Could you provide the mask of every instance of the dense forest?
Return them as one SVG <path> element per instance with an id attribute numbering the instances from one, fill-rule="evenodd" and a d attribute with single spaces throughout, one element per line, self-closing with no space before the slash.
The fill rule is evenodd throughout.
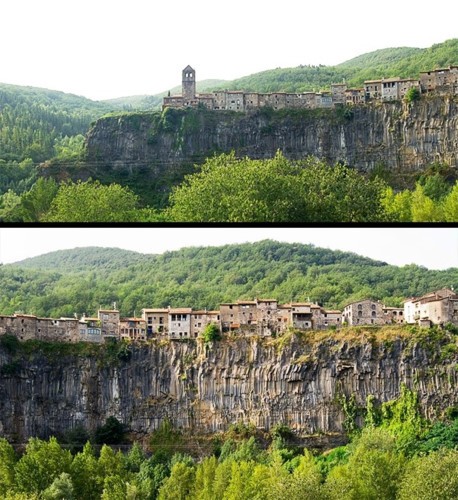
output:
<path id="1" fill-rule="evenodd" d="M 217 308 L 221 302 L 267 297 L 273 297 L 282 303 L 311 300 L 330 308 L 341 308 L 348 302 L 368 297 L 381 300 L 387 305 L 400 305 L 406 297 L 419 295 L 444 286 L 458 286 L 458 268 L 435 272 L 413 264 L 399 267 L 376 261 L 350 253 L 318 248 L 311 245 L 281 243 L 268 240 L 257 243 L 211 247 L 193 247 L 156 255 L 145 255 L 118 249 L 90 248 L 60 251 L 0 267 L 0 314 L 10 314 L 17 311 L 49 317 L 71 316 L 75 313 L 95 313 L 99 306 L 110 307 L 115 301 L 122 315 L 140 314 L 142 307 L 171 307 Z"/>
<path id="2" fill-rule="evenodd" d="M 145 186 L 126 187 L 121 178 L 99 179 L 100 183 L 90 180 L 90 171 L 83 176 L 85 182 L 73 183 L 65 178 L 65 172 L 56 172 L 48 180 L 41 177 L 46 171 L 37 167 L 51 160 L 76 171 L 85 154 L 84 137 L 91 123 L 109 111 L 159 109 L 163 94 L 156 96 L 137 96 L 97 102 L 81 97 L 50 90 L 0 84 L 0 222 L 133 222 L 189 221 L 318 222 L 332 222 L 336 214 L 327 214 L 319 204 L 313 207 L 311 216 L 307 206 L 299 206 L 303 199 L 288 191 L 283 191 L 284 203 L 283 211 L 274 211 L 269 190 L 288 183 L 295 168 L 274 170 L 269 177 L 263 176 L 259 188 L 253 192 L 242 191 L 236 194 L 236 189 L 244 188 L 240 172 L 255 175 L 268 167 L 268 163 L 238 165 L 229 161 L 232 172 L 226 169 L 233 181 L 229 186 L 234 195 L 234 202 L 218 213 L 203 211 L 198 205 L 190 206 L 194 192 L 204 190 L 204 197 L 220 196 L 218 190 L 212 193 L 210 184 L 216 180 L 216 187 L 226 190 L 227 182 L 223 171 L 210 163 L 204 176 L 200 175 L 200 164 L 194 176 L 184 181 L 171 178 L 164 200 L 173 187 L 177 189 L 165 210 L 158 211 L 157 192 L 145 197 Z M 328 88 L 330 83 L 345 80 L 350 85 L 360 85 L 365 79 L 386 76 L 418 76 L 419 71 L 457 63 L 458 38 L 425 49 L 409 48 L 384 49 L 362 55 L 334 67 L 314 66 L 270 70 L 230 82 L 215 80 L 200 82 L 198 89 L 202 91 L 222 88 L 252 91 L 303 91 Z M 363 176 L 344 169 L 340 171 L 340 178 L 330 179 L 332 187 L 318 192 L 318 197 L 339 198 L 339 193 L 361 183 L 361 192 L 366 199 L 374 198 L 374 205 L 356 213 L 341 206 L 337 220 L 352 222 L 377 221 L 414 222 L 458 221 L 458 187 L 454 184 L 457 176 L 448 165 L 427 165 L 409 185 L 409 191 L 402 191 L 388 172 L 375 172 L 387 185 L 373 184 Z M 235 201 L 248 195 L 253 197 L 253 206 L 247 210 Z M 336 166 L 328 165 L 321 171 L 327 175 Z"/>

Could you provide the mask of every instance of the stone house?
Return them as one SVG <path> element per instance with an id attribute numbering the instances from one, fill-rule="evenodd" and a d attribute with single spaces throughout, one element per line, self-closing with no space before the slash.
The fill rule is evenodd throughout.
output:
<path id="1" fill-rule="evenodd" d="M 146 321 L 142 318 L 129 317 L 127 318 L 120 318 L 119 323 L 119 337 L 122 339 L 129 339 L 133 341 L 145 341 L 147 338 Z"/>
<path id="2" fill-rule="evenodd" d="M 377 100 L 381 99 L 382 91 L 382 80 L 368 80 L 364 82 L 365 95 L 365 99 L 366 101 L 373 100 Z"/>
<path id="3" fill-rule="evenodd" d="M 102 335 L 105 337 L 111 337 L 116 338 L 118 335 L 118 331 L 120 319 L 120 312 L 116 309 L 109 310 L 107 309 L 100 309 L 98 312 L 98 318 L 100 322 L 101 326 Z"/>
<path id="4" fill-rule="evenodd" d="M 168 316 L 168 323 L 169 337 L 175 339 L 187 338 L 191 338 L 191 318 L 192 308 L 170 308 Z"/>
<path id="5" fill-rule="evenodd" d="M 329 327 L 333 327 L 340 328 L 342 323 L 342 312 L 339 310 L 329 310 L 323 309 L 325 310 L 321 310 L 322 318 L 322 324 L 321 329 L 328 329 Z"/>
<path id="6" fill-rule="evenodd" d="M 404 308 L 392 307 L 387 306 L 383 306 L 382 308 L 384 316 L 385 316 L 385 323 L 388 324 L 400 324 L 404 323 Z"/>
<path id="7" fill-rule="evenodd" d="M 404 98 L 407 92 L 410 88 L 415 87 L 421 92 L 420 83 L 418 80 L 412 79 L 400 79 L 398 84 L 399 88 L 399 98 L 402 99 Z"/>
<path id="8" fill-rule="evenodd" d="M 151 309 L 143 308 L 142 311 L 142 319 L 145 321 L 146 325 L 147 336 L 148 338 L 161 336 L 168 335 L 168 328 L 169 324 L 168 322 L 169 308 L 159 308 Z"/>
<path id="9" fill-rule="evenodd" d="M 365 101 L 365 92 L 363 88 L 358 88 L 354 89 L 346 89 L 344 95 L 344 99 L 345 99 L 344 103 L 347 105 L 354 105 L 363 104 Z"/>
<path id="10" fill-rule="evenodd" d="M 342 323 L 345 323 L 350 326 L 361 325 L 381 325 L 385 324 L 385 317 L 383 311 L 383 307 L 380 302 L 369 299 L 364 299 L 366 300 L 357 301 L 347 305 L 342 312 Z"/>
<path id="11" fill-rule="evenodd" d="M 458 66 L 451 66 L 448 68 L 442 68 L 424 72 L 420 72 L 420 85 L 422 92 L 440 91 L 447 92 L 454 94 L 458 93 Z"/>
<path id="12" fill-rule="evenodd" d="M 382 79 L 381 86 L 381 101 L 391 101 L 399 99 L 399 78 L 390 78 L 386 79 Z"/>
<path id="13" fill-rule="evenodd" d="M 347 84 L 345 83 L 334 83 L 336 84 L 331 84 L 331 94 L 334 104 L 346 104 L 347 99 L 346 98 Z"/>
<path id="14" fill-rule="evenodd" d="M 404 314 L 405 322 L 411 324 L 434 325 L 438 325 L 442 326 L 448 323 L 458 325 L 458 296 L 452 289 L 444 288 L 439 290 L 428 293 L 420 297 L 407 299 L 404 303 Z"/>
<path id="15" fill-rule="evenodd" d="M 313 328 L 313 314 L 312 309 L 313 305 L 309 303 L 291 303 L 291 321 L 290 323 L 293 328 L 304 330 Z"/>
<path id="16" fill-rule="evenodd" d="M 82 317 L 79 321 L 79 335 L 81 341 L 94 342 L 99 343 L 103 341 L 102 332 L 100 324 L 98 318 L 90 318 Z"/>

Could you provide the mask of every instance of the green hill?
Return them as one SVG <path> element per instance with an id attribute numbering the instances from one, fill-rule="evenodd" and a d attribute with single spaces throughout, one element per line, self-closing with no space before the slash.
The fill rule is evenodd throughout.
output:
<path id="1" fill-rule="evenodd" d="M 107 307 L 116 302 L 123 315 L 138 313 L 145 307 L 187 306 L 197 308 L 215 308 L 222 302 L 236 300 L 240 298 L 273 297 L 284 303 L 294 300 L 312 300 L 329 307 L 342 307 L 350 301 L 365 297 L 371 297 L 385 301 L 389 305 L 398 305 L 406 296 L 417 295 L 444 286 L 458 286 L 458 268 L 441 271 L 431 271 L 415 265 L 396 267 L 351 253 L 318 248 L 312 245 L 288 244 L 267 240 L 262 242 L 214 247 L 196 247 L 155 255 L 147 255 L 116 249 L 97 248 L 93 247 L 55 252 L 14 264 L 0 266 L 0 314 L 8 314 L 19 311 L 46 316 L 68 316 L 76 312 L 94 313 L 100 305 Z"/>
<path id="2" fill-rule="evenodd" d="M 391 77 L 395 76 L 415 78 L 419 76 L 418 72 L 445 66 L 458 64 L 458 39 L 452 39 L 425 49 L 407 47 L 382 49 L 364 54 L 335 66 L 301 66 L 294 68 L 273 69 L 241 78 L 225 84 L 224 88 L 231 90 L 242 90 L 262 92 L 273 92 L 277 91 L 294 92 L 303 92 L 329 88 L 330 84 L 346 80 L 350 86 L 360 86 L 365 80 L 386 77 Z"/>

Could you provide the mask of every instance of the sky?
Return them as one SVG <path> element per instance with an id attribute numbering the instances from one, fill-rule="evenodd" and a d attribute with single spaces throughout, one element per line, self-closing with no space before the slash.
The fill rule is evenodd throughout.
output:
<path id="1" fill-rule="evenodd" d="M 446 269 L 458 266 L 458 228 L 416 228 L 412 227 L 372 228 L 309 228 L 215 227 L 175 228 L 171 227 L 117 228 L 78 228 L 74 227 L 10 228 L 2 227 L 0 231 L 0 263 L 7 264 L 57 250 L 91 246 L 121 248 L 147 254 L 157 254 L 182 248 L 195 246 L 216 246 L 233 243 L 253 242 L 268 239 L 282 242 L 312 244 L 317 247 L 353 252 L 377 260 L 400 266 L 415 264 L 431 269 Z"/>
<path id="2" fill-rule="evenodd" d="M 457 5 L 447 0 L 437 0 L 427 8 L 411 2 L 382 3 L 357 0 L 329 0 L 325 3 L 288 0 L 277 2 L 231 0 L 227 2 L 211 2 L 207 0 L 156 2 L 149 0 L 18 0 L 2 0 L 0 10 L 0 44 L 2 51 L 0 70 L 0 82 L 53 89 L 97 99 L 160 93 L 181 84 L 181 70 L 189 64 L 195 69 L 197 81 L 212 78 L 230 80 L 268 69 L 322 64 L 335 65 L 365 53 L 384 48 L 405 46 L 424 48 L 457 36 L 456 23 Z"/>

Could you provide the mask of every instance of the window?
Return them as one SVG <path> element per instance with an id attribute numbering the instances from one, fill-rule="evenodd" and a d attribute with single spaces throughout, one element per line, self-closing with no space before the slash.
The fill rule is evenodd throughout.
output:
<path id="1" fill-rule="evenodd" d="M 359 318 L 362 317 L 362 311 L 358 311 L 358 316 Z"/>
<path id="2" fill-rule="evenodd" d="M 376 308 L 376 305 L 374 304 L 372 304 L 371 307 L 374 312 Z"/>
<path id="3" fill-rule="evenodd" d="M 361 311 L 362 310 L 362 306 L 360 303 L 358 306 L 358 310 Z"/>
<path id="4" fill-rule="evenodd" d="M 372 311 L 371 315 L 373 316 L 371 317 L 376 317 L 376 312 L 374 311 Z"/>

